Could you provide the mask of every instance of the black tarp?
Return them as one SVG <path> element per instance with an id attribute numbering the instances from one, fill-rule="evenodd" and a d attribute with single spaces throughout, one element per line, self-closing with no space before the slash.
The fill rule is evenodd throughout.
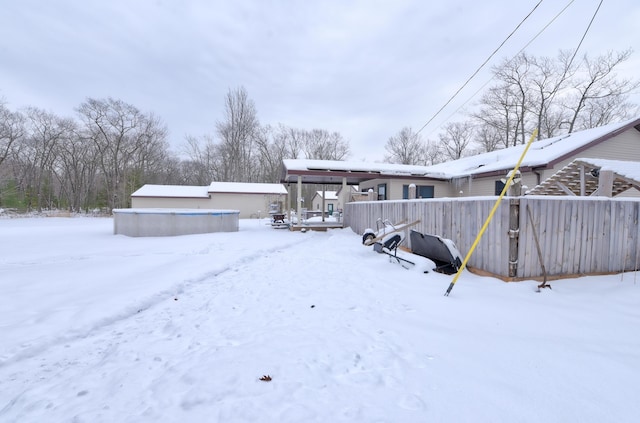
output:
<path id="1" fill-rule="evenodd" d="M 449 247 L 453 242 L 448 243 L 442 238 L 436 235 L 424 234 L 414 230 L 410 230 L 410 241 L 412 253 L 425 257 L 433 261 L 437 266 L 435 270 L 442 273 L 451 274 L 456 273 L 462 264 L 462 260 L 457 249 Z"/>

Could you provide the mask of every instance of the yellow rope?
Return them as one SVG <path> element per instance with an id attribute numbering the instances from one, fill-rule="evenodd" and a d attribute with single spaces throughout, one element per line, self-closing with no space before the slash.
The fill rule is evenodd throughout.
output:
<path id="1" fill-rule="evenodd" d="M 530 146 L 535 139 L 538 132 L 536 128 L 533 132 L 524 150 L 503 189 L 500 195 L 496 201 L 490 213 L 471 247 L 454 278 L 446 291 L 445 296 L 449 295 L 452 289 L 462 272 L 465 268 L 467 263 L 489 224 L 493 217 L 502 199 L 510 186 Z"/>

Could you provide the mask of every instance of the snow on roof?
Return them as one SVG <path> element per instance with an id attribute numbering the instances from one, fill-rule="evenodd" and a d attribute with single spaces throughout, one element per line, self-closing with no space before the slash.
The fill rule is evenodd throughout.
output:
<path id="1" fill-rule="evenodd" d="M 173 185 L 159 185 L 147 184 L 130 195 L 133 197 L 163 197 L 186 198 L 208 198 L 208 191 L 206 186 L 195 186 Z"/>
<path id="2" fill-rule="evenodd" d="M 438 179 L 448 179 L 496 171 L 502 171 L 514 168 L 526 146 L 524 144 L 429 166 L 421 166 L 381 163 L 368 163 L 364 162 L 288 159 L 283 160 L 284 167 L 289 171 L 332 171 L 380 173 L 380 175 L 413 176 L 420 176 Z M 544 166 L 591 143 L 607 135 L 626 130 L 630 127 L 640 123 L 640 117 L 629 120 L 533 142 L 522 163 L 521 167 L 535 167 Z"/>
<path id="3" fill-rule="evenodd" d="M 337 193 L 337 191 L 325 191 L 325 200 L 338 200 Z M 316 191 L 316 195 L 317 195 L 322 198 L 322 191 Z"/>
<path id="4" fill-rule="evenodd" d="M 611 171 L 625 178 L 636 181 L 640 181 L 640 162 L 634 161 L 611 160 L 603 159 L 579 158 L 575 161 L 580 161 L 591 165 L 600 168 L 601 171 Z"/>
<path id="5" fill-rule="evenodd" d="M 281 184 L 263 183 L 251 183 L 229 182 L 212 182 L 207 188 L 209 193 L 247 193 L 270 194 L 282 194 L 286 195 L 288 192 L 285 186 Z"/>
<path id="6" fill-rule="evenodd" d="M 293 159 L 285 159 L 283 162 L 285 168 L 290 171 L 300 171 L 323 170 L 351 172 L 378 173 L 388 175 L 418 175 L 423 176 L 430 171 L 430 167 L 426 166 L 409 165 L 382 163 L 378 163 L 351 161 L 321 160 Z"/>
<path id="7" fill-rule="evenodd" d="M 543 166 L 572 152 L 577 150 L 602 137 L 620 130 L 627 130 L 628 126 L 637 123 L 640 119 L 636 118 L 626 121 L 607 125 L 600 127 L 572 133 L 533 142 L 520 167 L 534 167 Z M 459 177 L 514 168 L 527 145 L 516 146 L 464 158 L 435 165 L 429 167 L 429 173 L 438 172 L 444 173 L 451 177 Z"/>

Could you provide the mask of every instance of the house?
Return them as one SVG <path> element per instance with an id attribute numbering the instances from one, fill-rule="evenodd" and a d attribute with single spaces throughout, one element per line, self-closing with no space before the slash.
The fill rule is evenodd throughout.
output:
<path id="1" fill-rule="evenodd" d="M 409 199 L 411 184 L 415 185 L 417 198 L 437 198 L 498 195 L 502 190 L 506 174 L 516 166 L 526 146 L 519 145 L 512 147 L 431 166 L 418 166 L 378 163 L 308 160 L 284 160 L 281 182 L 330 184 L 359 185 L 360 191 L 364 193 L 371 191 L 374 199 L 383 200 Z M 622 122 L 533 142 L 523 160 L 520 167 L 522 185 L 532 189 L 577 158 L 640 161 L 640 117 Z"/>
<path id="2" fill-rule="evenodd" d="M 536 141 L 532 143 L 519 168 L 523 187 L 534 188 L 576 159 L 581 158 L 640 161 L 640 117 L 622 122 L 563 135 L 548 139 Z M 447 173 L 449 177 L 449 192 L 441 196 L 471 196 L 498 195 L 502 190 L 506 174 L 515 167 L 526 146 L 519 145 L 508 148 L 435 165 L 430 167 L 430 173 L 437 172 Z"/>
<path id="3" fill-rule="evenodd" d="M 223 182 L 213 182 L 208 186 L 145 185 L 131 195 L 132 208 L 158 208 L 240 210 L 239 218 L 246 218 L 268 216 L 269 212 L 276 209 L 279 211 L 283 209 L 288 193 L 286 188 L 281 184 L 253 183 Z"/>
<path id="4" fill-rule="evenodd" d="M 338 211 L 339 207 L 338 204 L 338 200 L 337 191 L 316 191 L 312 199 L 312 211 L 324 211 L 325 214 L 329 215 L 333 215 L 334 211 Z"/>

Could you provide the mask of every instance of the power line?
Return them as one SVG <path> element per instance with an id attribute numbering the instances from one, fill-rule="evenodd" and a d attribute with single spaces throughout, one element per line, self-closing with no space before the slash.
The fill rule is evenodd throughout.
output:
<path id="1" fill-rule="evenodd" d="M 565 68 L 561 79 L 564 80 L 564 79 L 569 71 L 578 52 L 596 17 L 604 0 L 600 0 L 600 1 L 583 34 L 581 39 L 576 47 L 570 60 Z M 557 93 L 559 91 L 555 91 L 548 100 L 551 102 Z"/>
<path id="2" fill-rule="evenodd" d="M 583 35 L 570 60 L 568 68 L 569 67 L 570 67 L 577 54 L 578 50 L 579 50 L 597 15 L 604 0 L 600 0 L 600 1 L 587 27 Z"/>
<path id="3" fill-rule="evenodd" d="M 552 24 L 558 19 L 575 0 L 572 0 L 562 9 L 533 37 L 512 57 L 509 61 L 516 57 L 520 54 L 531 44 Z M 449 119 L 457 113 L 492 81 L 494 77 L 491 77 L 477 90 L 454 111 L 443 121 L 445 122 L 449 120 Z M 437 115 L 437 114 L 425 125 L 426 127 Z M 439 110 L 438 114 L 441 112 Z"/>
<path id="4" fill-rule="evenodd" d="M 477 69 L 441 108 L 415 133 L 418 134 L 441 113 L 444 108 L 455 98 L 478 73 L 488 62 L 512 36 L 528 18 L 529 18 L 542 2 L 544 0 L 540 0 L 533 8 L 521 21 L 514 29 L 505 39 Z"/>

